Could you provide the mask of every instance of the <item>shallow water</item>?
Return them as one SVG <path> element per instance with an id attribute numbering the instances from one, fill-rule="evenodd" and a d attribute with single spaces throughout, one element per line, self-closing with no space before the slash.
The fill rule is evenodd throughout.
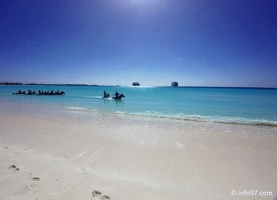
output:
<path id="1" fill-rule="evenodd" d="M 4 109 L 9 104 L 15 108 L 19 105 L 25 104 L 27 108 L 37 106 L 37 111 L 47 106 L 52 106 L 74 112 L 99 112 L 111 114 L 157 118 L 164 118 L 180 120 L 228 123 L 258 125 L 262 125 L 277 126 L 277 89 L 231 88 L 171 87 L 144 87 L 82 86 L 0 86 L 0 95 L 1 109 Z M 11 94 L 19 89 L 26 92 L 30 89 L 35 91 L 42 90 L 46 91 L 57 90 L 63 91 L 67 94 L 61 96 L 16 95 Z M 112 97 L 116 91 L 125 95 L 121 101 L 116 101 L 111 98 L 106 99 L 102 99 L 103 91 L 110 93 Z M 21 110 L 14 109 L 14 113 L 23 111 Z"/>

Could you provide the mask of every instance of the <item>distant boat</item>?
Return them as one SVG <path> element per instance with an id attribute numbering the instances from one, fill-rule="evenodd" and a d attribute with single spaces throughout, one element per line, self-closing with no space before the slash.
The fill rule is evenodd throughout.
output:
<path id="1" fill-rule="evenodd" d="M 133 82 L 132 85 L 135 86 L 140 86 L 140 83 L 138 82 Z"/>
<path id="2" fill-rule="evenodd" d="M 178 82 L 174 81 L 171 83 L 171 86 L 177 87 L 178 86 Z"/>

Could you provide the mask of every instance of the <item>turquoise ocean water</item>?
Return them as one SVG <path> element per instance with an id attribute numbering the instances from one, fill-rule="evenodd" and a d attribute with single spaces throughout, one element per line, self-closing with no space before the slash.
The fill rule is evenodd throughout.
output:
<path id="1" fill-rule="evenodd" d="M 0 86 L 0 101 L 2 110 L 9 105 L 15 108 L 18 108 L 23 105 L 28 106 L 32 105 L 43 109 L 45 105 L 50 106 L 55 106 L 67 110 L 75 110 L 89 112 L 100 112 L 111 114 L 119 114 L 129 116 L 134 116 L 156 118 L 164 118 L 178 120 L 183 120 L 226 123 L 277 126 L 277 89 L 234 88 L 216 88 L 194 87 L 142 87 L 98 86 L 46 86 L 35 85 L 31 86 Z M 16 95 L 11 94 L 18 91 L 19 89 L 26 92 L 30 89 L 35 91 L 42 90 L 46 91 L 57 90 L 63 91 L 67 94 L 60 96 Z M 111 98 L 107 99 L 102 99 L 103 91 L 113 94 L 116 92 L 122 93 L 126 96 L 120 101 L 116 101 Z M 15 109 L 15 112 L 21 112 L 21 109 Z"/>

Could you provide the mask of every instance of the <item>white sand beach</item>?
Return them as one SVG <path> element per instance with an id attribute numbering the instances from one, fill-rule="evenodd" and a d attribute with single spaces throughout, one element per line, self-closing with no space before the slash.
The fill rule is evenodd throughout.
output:
<path id="1" fill-rule="evenodd" d="M 179 200 L 194 199 L 199 200 L 234 199 L 269 199 L 273 200 L 277 198 L 277 131 L 276 127 L 235 125 L 168 120 L 131 118 L 119 115 L 89 114 L 73 113 L 63 116 L 17 115 L 5 113 L 0 115 L 0 200 L 28 200 L 32 199 L 45 200 L 57 199 L 62 200 L 94 200 L 98 199 L 133 200 L 141 199 L 146 200 Z"/>

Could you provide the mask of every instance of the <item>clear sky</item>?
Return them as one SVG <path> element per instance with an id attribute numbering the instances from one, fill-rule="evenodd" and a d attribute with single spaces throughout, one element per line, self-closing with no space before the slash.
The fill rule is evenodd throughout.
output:
<path id="1" fill-rule="evenodd" d="M 239 86 L 262 87 L 277 87 L 277 0 L 271 0 L 57 0 L 0 0 L 0 82 L 7 81 L 14 81 L 44 83 L 78 83 L 108 85 L 131 85 L 133 81 L 138 81 L 144 86 L 153 86 L 170 85 L 173 80 L 184 86 Z"/>

